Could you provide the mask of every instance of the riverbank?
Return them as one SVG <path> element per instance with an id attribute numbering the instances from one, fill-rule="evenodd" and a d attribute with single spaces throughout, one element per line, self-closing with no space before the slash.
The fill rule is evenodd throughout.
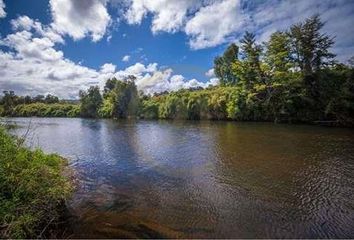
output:
<path id="1" fill-rule="evenodd" d="M 67 205 L 74 218 L 72 224 L 72 233 L 68 238 L 146 238 L 150 237 L 183 238 L 345 238 L 353 237 L 353 205 L 352 200 L 354 169 L 354 129 L 335 128 L 290 124 L 276 124 L 256 122 L 204 121 L 160 121 L 63 118 L 15 118 L 8 121 L 21 127 L 10 131 L 17 136 L 23 136 L 29 123 L 36 131 L 27 138 L 36 139 L 34 144 L 48 153 L 55 152 L 68 158 L 79 183 Z"/>
<path id="2" fill-rule="evenodd" d="M 60 237 L 60 233 L 57 232 L 61 223 L 62 218 L 66 211 L 65 202 L 70 196 L 73 189 L 72 181 L 64 174 L 68 172 L 67 160 L 56 154 L 45 154 L 42 150 L 38 149 L 32 151 L 23 146 L 24 138 L 15 138 L 8 133 L 4 126 L 0 126 L 0 238 L 51 238 Z"/>

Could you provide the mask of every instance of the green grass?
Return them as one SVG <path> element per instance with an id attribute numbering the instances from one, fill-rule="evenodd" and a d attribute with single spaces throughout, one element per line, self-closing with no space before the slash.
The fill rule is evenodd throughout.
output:
<path id="1" fill-rule="evenodd" d="M 66 160 L 59 156 L 54 154 L 45 154 L 39 149 L 32 151 L 22 146 L 20 140 L 10 136 L 2 126 L 0 126 L 0 238 L 33 238 L 42 237 L 48 227 L 48 223 L 55 223 L 59 218 L 61 214 L 60 208 L 73 190 L 71 181 L 62 174 L 67 165 Z"/>

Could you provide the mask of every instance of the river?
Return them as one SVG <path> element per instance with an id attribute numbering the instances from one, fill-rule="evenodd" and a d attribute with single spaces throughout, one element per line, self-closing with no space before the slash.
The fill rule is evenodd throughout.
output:
<path id="1" fill-rule="evenodd" d="M 70 165 L 76 172 L 79 184 L 68 206 L 75 219 L 72 224 L 73 232 L 72 238 L 115 238 L 120 237 L 157 238 L 161 237 L 176 238 L 354 238 L 354 133 L 352 129 L 286 124 L 191 121 L 125 121 L 49 118 L 13 118 L 14 122 L 23 127 L 14 131 L 21 136 L 30 125 L 30 130 L 26 137 L 27 144 L 32 147 L 41 147 L 44 151 L 57 153 L 69 159 Z"/>

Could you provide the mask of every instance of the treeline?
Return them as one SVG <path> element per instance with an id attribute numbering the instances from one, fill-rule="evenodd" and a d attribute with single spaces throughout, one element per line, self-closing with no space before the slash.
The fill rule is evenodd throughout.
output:
<path id="1" fill-rule="evenodd" d="M 34 97 L 28 96 L 20 96 L 16 95 L 14 91 L 4 91 L 3 96 L 0 100 L 0 116 L 25 117 L 37 116 L 38 117 L 75 117 L 79 116 L 80 112 L 80 105 L 73 101 L 65 100 L 61 100 L 56 96 L 49 94 L 45 96 L 43 95 L 38 95 Z"/>
<path id="2" fill-rule="evenodd" d="M 135 117 L 149 119 L 205 119 L 251 121 L 297 122 L 310 122 L 321 121 L 330 122 L 336 125 L 354 126 L 354 57 L 348 65 L 335 61 L 335 55 L 330 52 L 335 39 L 322 32 L 323 24 L 318 16 L 314 16 L 302 22 L 291 26 L 288 31 L 279 31 L 272 34 L 267 42 L 261 44 L 257 42 L 254 34 L 246 32 L 239 45 L 231 44 L 222 55 L 214 59 L 214 71 L 220 82 L 219 86 L 202 89 L 183 89 L 176 92 L 155 94 L 151 96 L 147 96 L 137 90 L 134 75 L 121 80 L 108 79 L 103 90 L 102 95 L 98 86 L 92 86 L 86 91 L 80 91 L 80 104 L 71 111 L 71 116 L 113 118 L 124 118 Z"/>
<path id="3" fill-rule="evenodd" d="M 330 50 L 334 43 L 335 39 L 322 32 L 323 24 L 318 16 L 314 16 L 301 23 L 291 26 L 289 30 L 284 32 L 277 31 L 271 35 L 269 41 L 258 45 L 254 34 L 246 32 L 239 45 L 232 44 L 227 48 L 223 55 L 216 58 L 214 62 L 214 72 L 220 80 L 220 86 L 199 90 L 180 90 L 175 92 L 146 96 L 137 92 L 133 75 L 122 81 L 115 79 L 108 79 L 102 97 L 98 87 L 92 87 L 86 92 L 81 92 L 81 116 L 124 118 L 131 116 L 152 119 L 216 119 L 250 121 L 301 122 L 325 121 L 338 125 L 354 126 L 354 60 L 348 65 L 336 62 Z"/>

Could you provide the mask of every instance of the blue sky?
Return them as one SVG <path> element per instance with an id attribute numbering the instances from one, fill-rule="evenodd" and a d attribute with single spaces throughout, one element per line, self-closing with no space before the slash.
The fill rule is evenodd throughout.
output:
<path id="1" fill-rule="evenodd" d="M 85 89 L 94 83 L 102 87 L 106 79 L 113 76 L 121 78 L 129 74 L 137 75 L 137 87 L 148 93 L 198 86 L 205 87 L 218 82 L 212 71 L 213 59 L 222 52 L 230 42 L 238 42 L 244 31 L 248 30 L 256 33 L 259 42 L 266 41 L 270 34 L 277 30 L 286 30 L 291 24 L 301 21 L 318 12 L 326 23 L 324 30 L 336 38 L 336 44 L 333 49 L 340 61 L 345 61 L 354 54 L 354 0 L 339 0 L 335 1 L 325 0 L 260 0 L 256 1 L 238 0 L 85 0 L 81 1 L 67 0 L 0 0 L 0 90 L 14 90 L 19 94 L 55 94 L 64 98 L 76 98 L 79 89 Z"/>

